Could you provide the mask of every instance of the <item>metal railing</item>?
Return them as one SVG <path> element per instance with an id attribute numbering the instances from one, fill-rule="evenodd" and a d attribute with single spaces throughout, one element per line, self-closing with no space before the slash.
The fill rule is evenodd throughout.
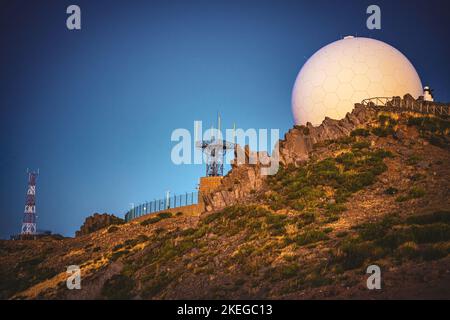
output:
<path id="1" fill-rule="evenodd" d="M 365 99 L 360 103 L 362 104 L 366 106 L 367 106 L 372 103 L 373 104 L 376 106 L 386 106 L 388 102 L 392 101 L 393 99 L 393 97 L 376 97 L 372 98 Z"/>
<path id="2" fill-rule="evenodd" d="M 191 192 L 178 195 L 173 195 L 169 197 L 164 198 L 146 202 L 135 206 L 125 213 L 125 220 L 127 222 L 145 215 L 166 210 L 168 209 L 198 204 L 198 192 Z"/>
<path id="3" fill-rule="evenodd" d="M 399 97 L 373 97 L 375 98 L 364 99 L 360 104 L 367 106 L 374 105 L 372 106 L 384 107 L 389 108 L 393 110 L 398 109 L 404 111 L 408 111 L 427 114 L 432 114 L 436 116 L 450 116 L 450 104 L 446 104 L 429 101 L 418 100 L 410 99 L 402 99 Z"/>

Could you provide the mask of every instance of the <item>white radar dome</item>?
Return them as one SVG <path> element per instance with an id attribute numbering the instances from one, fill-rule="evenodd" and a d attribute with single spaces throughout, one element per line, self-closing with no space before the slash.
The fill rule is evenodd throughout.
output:
<path id="1" fill-rule="evenodd" d="M 295 123 L 303 125 L 310 121 L 313 125 L 318 125 L 327 117 L 334 119 L 342 119 L 347 113 L 352 111 L 355 103 L 359 103 L 366 98 L 402 96 L 408 93 L 417 98 L 423 93 L 421 81 L 415 69 L 408 59 L 400 51 L 385 43 L 377 40 L 366 38 L 356 38 L 350 36 L 330 44 L 320 49 L 305 63 L 296 79 L 292 95 L 292 109 Z"/>

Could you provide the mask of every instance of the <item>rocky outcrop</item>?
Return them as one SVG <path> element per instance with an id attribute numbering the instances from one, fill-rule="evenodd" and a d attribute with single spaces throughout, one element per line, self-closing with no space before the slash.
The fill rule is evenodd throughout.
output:
<path id="1" fill-rule="evenodd" d="M 116 216 L 105 213 L 101 214 L 96 213 L 86 218 L 84 224 L 80 228 L 80 230 L 75 233 L 76 237 L 86 235 L 106 227 L 112 225 L 122 224 L 126 221 Z"/>
<path id="2" fill-rule="evenodd" d="M 286 134 L 284 140 L 280 141 L 280 162 L 285 165 L 292 164 L 298 164 L 309 159 L 309 153 L 312 151 L 314 144 L 328 140 L 337 139 L 350 134 L 350 132 L 356 128 L 361 126 L 369 120 L 375 117 L 377 111 L 376 107 L 367 107 L 360 104 L 356 104 L 352 112 L 347 114 L 342 120 L 334 120 L 326 117 L 322 124 L 316 127 L 309 123 L 305 126 L 296 126 Z"/>
<path id="3" fill-rule="evenodd" d="M 260 171 L 263 166 L 262 162 L 268 157 L 267 152 L 256 152 L 250 151 L 249 146 L 241 147 L 238 144 L 235 148 L 235 159 L 242 159 L 243 164 L 236 160 L 232 164 L 232 168 L 226 176 L 222 179 L 221 184 L 215 191 L 209 194 L 202 194 L 206 211 L 211 211 L 235 204 L 241 199 L 245 198 L 255 190 L 259 189 L 262 185 L 265 177 L 260 174 Z"/>
<path id="4" fill-rule="evenodd" d="M 321 125 L 316 127 L 309 123 L 305 126 L 295 126 L 286 133 L 284 139 L 279 141 L 279 159 L 271 159 L 278 162 L 282 165 L 287 165 L 291 164 L 298 165 L 308 160 L 310 152 L 313 150 L 314 144 L 333 139 L 337 139 L 350 134 L 350 132 L 356 128 L 361 127 L 371 119 L 375 118 L 378 109 L 374 106 L 367 107 L 361 104 L 355 104 L 353 111 L 340 120 L 334 120 L 329 118 L 325 118 Z M 256 190 L 260 189 L 266 177 L 261 174 L 261 169 L 268 166 L 266 161 L 268 156 L 266 152 L 252 152 L 247 145 L 242 149 L 239 145 L 235 149 L 235 160 L 240 153 L 245 155 L 243 163 L 236 161 L 232 164 L 232 169 L 222 180 L 221 186 L 214 192 L 210 194 L 203 195 L 206 211 L 211 211 L 218 210 L 230 205 L 236 204 L 252 196 Z"/>
<path id="5" fill-rule="evenodd" d="M 423 99 L 414 99 L 409 93 L 402 97 L 384 98 L 376 98 L 365 100 L 365 104 L 356 103 L 353 110 L 340 120 L 331 119 L 327 117 L 319 126 L 314 126 L 310 123 L 300 126 L 296 125 L 285 134 L 284 139 L 279 141 L 278 153 L 272 152 L 277 155 L 268 161 L 275 161 L 282 165 L 288 165 L 292 164 L 298 166 L 307 161 L 315 144 L 330 140 L 338 139 L 348 135 L 356 128 L 363 127 L 372 120 L 376 118 L 377 113 L 381 110 L 391 112 L 410 112 L 448 117 L 450 113 L 450 104 L 423 101 Z M 241 202 L 248 198 L 261 187 L 266 176 L 260 172 L 267 167 L 265 160 L 269 156 L 265 153 L 250 152 L 248 145 L 243 149 L 237 145 L 234 155 L 245 154 L 245 160 L 232 165 L 232 170 L 222 180 L 222 185 L 211 194 L 203 195 L 206 211 L 211 211 L 221 209 L 227 206 Z M 382 107 L 376 105 L 381 103 Z"/>

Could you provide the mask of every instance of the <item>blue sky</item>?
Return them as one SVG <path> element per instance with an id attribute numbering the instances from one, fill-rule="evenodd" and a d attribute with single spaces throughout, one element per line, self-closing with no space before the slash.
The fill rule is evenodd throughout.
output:
<path id="1" fill-rule="evenodd" d="M 175 166 L 170 159 L 172 131 L 177 128 L 193 129 L 193 120 L 203 120 L 205 127 L 214 124 L 217 112 L 221 113 L 224 126 L 231 127 L 234 121 L 241 128 L 279 128 L 282 136 L 293 124 L 290 106 L 291 92 L 297 73 L 306 60 L 321 47 L 346 35 L 367 36 L 387 42 L 402 51 L 415 66 L 423 82 L 435 88 L 437 100 L 450 101 L 450 77 L 448 11 L 445 1 L 377 1 L 382 11 L 382 30 L 367 30 L 365 24 L 368 1 L 194 1 L 14 1 L 0 2 L 0 237 L 7 238 L 20 230 L 26 187 L 26 168 L 40 168 L 37 191 L 38 228 L 72 236 L 87 216 L 95 212 L 107 212 L 122 216 L 131 204 L 162 197 L 167 189 L 177 193 L 193 190 L 205 169 L 203 165 Z M 82 9 L 82 31 L 70 31 L 65 28 L 66 6 L 77 3 Z"/>

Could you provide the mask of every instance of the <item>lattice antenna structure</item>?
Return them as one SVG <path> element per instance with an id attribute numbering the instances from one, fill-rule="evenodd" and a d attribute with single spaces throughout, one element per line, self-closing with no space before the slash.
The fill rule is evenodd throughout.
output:
<path id="1" fill-rule="evenodd" d="M 225 156 L 227 151 L 234 149 L 235 145 L 234 143 L 226 141 L 223 136 L 220 130 L 221 126 L 221 119 L 219 114 L 218 119 L 217 133 L 214 134 L 215 130 L 213 129 L 210 131 L 212 132 L 210 140 L 201 140 L 196 142 L 196 147 L 202 149 L 206 156 L 206 176 L 223 176 L 223 169 Z"/>
<path id="2" fill-rule="evenodd" d="M 35 235 L 37 230 L 36 226 L 36 222 L 37 218 L 36 213 L 36 181 L 39 174 L 39 170 L 37 171 L 33 171 L 27 170 L 28 176 L 28 185 L 26 197 L 24 214 L 22 223 L 21 234 L 24 235 Z"/>

